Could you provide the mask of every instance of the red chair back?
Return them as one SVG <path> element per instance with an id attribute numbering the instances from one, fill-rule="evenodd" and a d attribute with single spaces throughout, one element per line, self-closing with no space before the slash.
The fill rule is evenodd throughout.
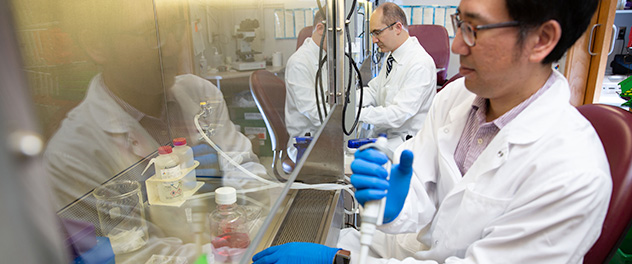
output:
<path id="1" fill-rule="evenodd" d="M 272 73 L 266 70 L 258 70 L 253 72 L 250 78 L 250 84 L 251 92 L 259 109 L 263 116 L 269 131 L 271 131 L 271 141 L 273 150 L 279 149 L 281 150 L 285 149 L 289 138 L 285 124 L 285 117 L 284 113 L 286 92 L 284 81 Z"/>
<path id="2" fill-rule="evenodd" d="M 606 153 L 610 167 L 613 184 L 611 199 L 600 237 L 584 257 L 584 263 L 607 263 L 617 250 L 620 243 L 626 235 L 632 219 L 632 210 L 630 206 L 632 200 L 632 113 L 617 107 L 600 104 L 590 104 L 576 107 L 591 123 L 600 137 Z"/>
<path id="3" fill-rule="evenodd" d="M 409 35 L 417 38 L 419 42 L 434 60 L 437 70 L 437 86 L 443 86 L 447 79 L 447 70 L 449 65 L 450 55 L 449 38 L 447 30 L 442 25 L 409 25 L 408 28 Z"/>
<path id="4" fill-rule="evenodd" d="M 297 37 L 297 43 L 296 48 L 298 51 L 298 49 L 303 43 L 306 38 L 311 37 L 311 36 L 313 32 L 313 26 L 309 26 L 302 28 Z"/>
<path id="5" fill-rule="evenodd" d="M 286 90 L 284 81 L 272 73 L 266 70 L 257 70 L 250 75 L 250 86 L 251 92 L 258 108 L 264 118 L 265 123 L 270 135 L 273 153 L 274 153 L 272 165 L 276 176 L 281 177 L 276 168 L 280 166 L 276 163 L 279 162 L 284 172 L 291 172 L 296 164 L 288 157 L 286 152 L 289 135 L 286 128 L 284 111 L 285 107 Z"/>

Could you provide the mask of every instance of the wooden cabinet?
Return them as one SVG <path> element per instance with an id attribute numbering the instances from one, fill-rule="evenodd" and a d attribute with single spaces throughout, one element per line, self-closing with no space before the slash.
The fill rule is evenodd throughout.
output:
<path id="1" fill-rule="evenodd" d="M 567 53 L 564 74 L 569 82 L 571 93 L 571 103 L 576 106 L 586 104 L 590 104 L 598 101 L 605 72 L 608 55 L 612 40 L 614 19 L 617 2 L 616 0 L 602 0 L 586 32 Z"/>

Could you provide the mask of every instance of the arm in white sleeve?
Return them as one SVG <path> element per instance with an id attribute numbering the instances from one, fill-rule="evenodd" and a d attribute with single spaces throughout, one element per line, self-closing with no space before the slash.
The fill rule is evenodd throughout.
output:
<path id="1" fill-rule="evenodd" d="M 438 202 L 436 199 L 436 184 L 438 172 L 437 163 L 437 157 L 438 153 L 435 134 L 436 128 L 434 117 L 435 110 L 431 106 L 427 119 L 422 128 L 413 139 L 405 142 L 396 149 L 394 157 L 394 164 L 399 163 L 399 158 L 403 150 L 407 149 L 412 151 L 414 155 L 413 168 L 413 174 L 411 180 L 409 192 L 402 210 L 396 219 L 389 223 L 378 227 L 378 229 L 386 233 L 397 233 L 418 232 L 430 224 L 437 210 L 436 206 Z"/>
<path id="2" fill-rule="evenodd" d="M 311 73 L 309 66 L 305 63 L 291 63 L 286 68 L 286 75 L 285 73 L 287 88 L 286 86 L 287 95 L 286 93 L 288 103 L 293 105 L 296 110 L 309 119 L 313 126 L 318 126 L 321 124 L 316 103 L 315 84 L 315 75 Z M 323 90 L 327 92 L 327 85 L 325 77 L 320 79 L 323 81 Z M 324 103 L 319 95 L 319 103 L 321 108 Z M 290 106 L 285 106 L 288 107 L 293 108 Z"/>
<path id="3" fill-rule="evenodd" d="M 377 101 L 376 100 L 377 89 L 380 83 L 378 79 L 380 79 L 381 78 L 377 77 L 368 82 L 367 87 L 363 87 L 362 106 L 360 107 L 371 106 L 375 105 Z M 359 98 L 360 100 L 360 91 L 358 90 L 356 94 L 356 105 L 360 104 Z"/>
<path id="4" fill-rule="evenodd" d="M 389 89 L 388 93 L 395 93 L 395 95 L 388 95 L 383 105 L 378 105 L 366 107 L 361 111 L 360 121 L 384 128 L 396 128 L 402 126 L 408 119 L 417 114 L 422 106 L 429 105 L 436 90 L 436 83 L 435 78 L 431 78 L 437 73 L 432 72 L 430 68 L 424 67 L 420 64 L 416 64 L 401 75 L 404 79 L 400 80 L 391 79 L 391 84 L 387 87 L 381 87 L 381 89 Z M 371 98 L 372 94 L 365 91 L 365 98 Z M 363 105 L 368 105 L 369 101 Z"/>

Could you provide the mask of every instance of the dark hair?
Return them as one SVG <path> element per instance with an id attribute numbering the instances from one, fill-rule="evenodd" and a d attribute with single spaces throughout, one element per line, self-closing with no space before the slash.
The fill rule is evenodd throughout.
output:
<path id="1" fill-rule="evenodd" d="M 408 26 L 405 12 L 396 4 L 390 2 L 386 2 L 377 7 L 382 10 L 382 23 L 389 25 L 396 22 L 400 22 L 405 30 Z"/>
<path id="2" fill-rule="evenodd" d="M 575 1 L 559 0 L 506 0 L 507 9 L 510 16 L 515 20 L 520 22 L 520 29 L 519 44 L 523 41 L 529 31 L 550 20 L 555 20 L 560 24 L 562 32 L 561 37 L 557 45 L 551 52 L 542 62 L 544 64 L 552 63 L 559 60 L 563 55 L 577 40 L 586 30 L 598 5 L 599 0 L 579 0 Z"/>

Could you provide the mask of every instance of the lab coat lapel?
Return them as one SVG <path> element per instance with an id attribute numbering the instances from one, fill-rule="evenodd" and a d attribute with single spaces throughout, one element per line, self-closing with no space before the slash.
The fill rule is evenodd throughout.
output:
<path id="1" fill-rule="evenodd" d="M 444 168 L 448 173 L 441 176 L 450 176 L 450 181 L 457 182 L 461 181 L 461 174 L 454 159 L 454 152 L 458 142 L 454 141 L 453 139 L 460 136 L 464 128 L 471 106 L 474 96 L 470 96 L 469 98 L 449 111 L 449 121 L 443 126 L 438 128 L 437 134 L 438 148 L 438 152 L 440 156 L 440 166 Z"/>
<path id="2" fill-rule="evenodd" d="M 466 185 L 472 182 L 476 182 L 478 178 L 495 170 L 496 170 L 506 162 L 513 145 L 528 144 L 542 137 L 547 128 L 552 127 L 557 118 L 542 118 L 542 115 L 559 115 L 564 108 L 570 97 L 568 86 L 564 82 L 564 77 L 556 71 L 552 73 L 557 75 L 557 81 L 547 91 L 534 101 L 502 129 L 499 132 L 472 165 L 461 181 L 455 187 L 452 194 L 463 191 Z"/>
<path id="3" fill-rule="evenodd" d="M 476 180 L 479 176 L 491 171 L 498 169 L 507 159 L 509 155 L 509 146 L 510 144 L 508 140 L 507 131 L 501 130 L 485 149 L 469 169 L 464 176 L 460 188 L 471 182 L 476 182 Z"/>
<path id="4" fill-rule="evenodd" d="M 120 107 L 108 93 L 104 89 L 101 84 L 101 74 L 92 79 L 90 86 L 94 89 L 90 89 L 86 101 L 95 102 L 89 105 L 93 120 L 98 120 L 97 124 L 105 133 L 111 137 L 111 142 L 124 149 L 128 149 L 139 157 L 143 158 L 150 154 L 158 148 L 158 143 L 141 127 L 139 123 Z"/>

